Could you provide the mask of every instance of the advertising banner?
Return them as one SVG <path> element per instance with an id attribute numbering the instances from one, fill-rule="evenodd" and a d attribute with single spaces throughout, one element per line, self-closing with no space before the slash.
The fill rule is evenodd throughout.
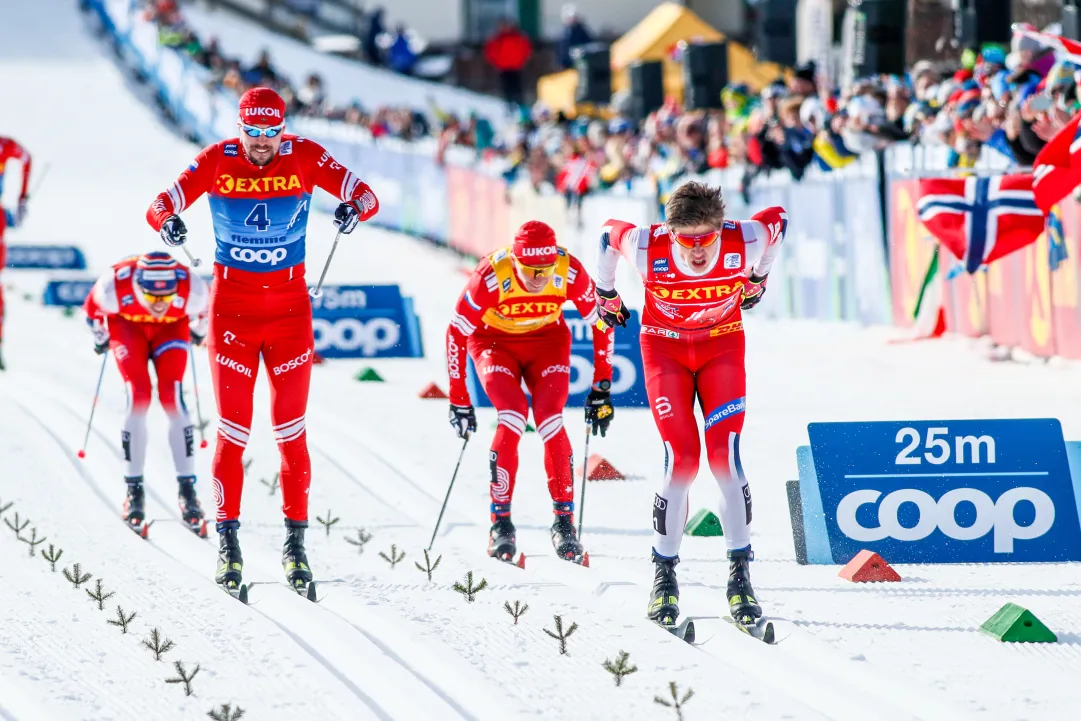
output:
<path id="1" fill-rule="evenodd" d="M 316 351 L 325 358 L 424 357 L 418 316 L 414 312 L 411 299 L 403 297 L 397 285 L 361 285 L 357 286 L 323 286 L 321 297 L 312 299 L 313 324 Z"/>
<path id="2" fill-rule="evenodd" d="M 43 295 L 43 304 L 47 306 L 56 306 L 67 307 L 80 306 L 84 303 L 94 284 L 95 279 L 80 279 L 76 280 L 52 280 L 47 283 Z"/>
<path id="3" fill-rule="evenodd" d="M 48 245 L 8 245 L 7 249 L 6 268 L 13 269 L 86 270 L 85 258 L 81 250 L 74 246 Z"/>

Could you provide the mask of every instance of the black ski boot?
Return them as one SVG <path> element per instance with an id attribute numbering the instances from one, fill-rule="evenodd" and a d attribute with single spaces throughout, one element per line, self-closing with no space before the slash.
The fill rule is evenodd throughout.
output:
<path id="1" fill-rule="evenodd" d="M 309 596 L 309 600 L 315 600 L 309 592 L 314 593 L 313 577 L 309 566 L 305 547 L 304 536 L 305 530 L 308 526 L 307 521 L 292 521 L 286 518 L 285 525 L 287 530 L 285 542 L 283 548 L 282 562 L 286 575 L 287 583 L 299 594 Z"/>
<path id="2" fill-rule="evenodd" d="M 490 540 L 488 550 L 489 555 L 502 561 L 513 563 L 517 554 L 516 539 L 516 529 L 509 515 L 496 517 L 490 529 Z"/>
<path id="3" fill-rule="evenodd" d="M 558 557 L 583 565 L 588 565 L 586 561 L 586 555 L 582 546 L 578 539 L 574 524 L 572 515 L 556 515 L 551 530 L 551 539 Z"/>
<path id="4" fill-rule="evenodd" d="M 219 566 L 214 580 L 232 595 L 246 602 L 246 588 L 242 583 L 243 561 L 238 537 L 239 521 L 227 521 L 216 524 L 219 535 Z"/>
<path id="5" fill-rule="evenodd" d="M 753 625 L 762 614 L 762 608 L 757 604 L 756 595 L 750 581 L 749 563 L 753 558 L 753 551 L 749 547 L 738 550 L 729 550 L 727 554 L 730 561 L 730 568 L 727 592 L 731 615 L 738 622 L 745 625 Z"/>
<path id="6" fill-rule="evenodd" d="M 648 618 L 665 626 L 670 626 L 674 625 L 679 615 L 679 591 L 675 567 L 679 562 L 678 556 L 671 558 L 660 557 L 655 551 L 651 557 L 655 565 L 655 578 L 647 614 Z"/>
<path id="7" fill-rule="evenodd" d="M 122 510 L 122 518 L 130 528 L 143 538 L 148 538 L 148 527 L 145 522 L 145 493 L 142 476 L 125 478 L 127 485 L 127 495 Z"/>
<path id="8" fill-rule="evenodd" d="M 202 538 L 207 538 L 207 526 L 201 506 L 197 498 L 194 486 L 196 480 L 194 476 L 178 477 L 178 501 L 182 519 L 188 526 L 191 531 Z"/>

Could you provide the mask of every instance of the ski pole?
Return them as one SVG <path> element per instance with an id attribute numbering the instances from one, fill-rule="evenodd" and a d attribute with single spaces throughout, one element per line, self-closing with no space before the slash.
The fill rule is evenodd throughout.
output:
<path id="1" fill-rule="evenodd" d="M 86 457 L 86 449 L 99 396 L 108 357 L 108 353 L 103 353 L 103 358 L 95 393 L 93 399 L 91 410 L 82 446 L 77 453 L 78 458 L 82 459 Z"/>
<path id="2" fill-rule="evenodd" d="M 464 442 L 453 474 L 439 515 L 427 550 L 431 550 L 434 545 L 434 542 L 450 497 L 452 489 L 459 471 L 464 454 L 469 441 L 469 436 L 467 436 Z"/>
<path id="3" fill-rule="evenodd" d="M 341 230 L 339 230 L 336 235 L 316 287 L 311 292 L 312 298 L 319 298 L 322 294 L 322 287 L 340 238 L 341 234 Z"/>
<path id="4" fill-rule="evenodd" d="M 196 368 L 196 362 L 194 354 L 194 346 L 189 343 L 189 353 L 192 369 L 192 375 L 193 389 L 195 397 L 200 438 L 200 448 L 207 448 L 208 444 L 205 438 L 205 424 L 201 411 L 201 405 L 199 395 Z"/>
<path id="5" fill-rule="evenodd" d="M 47 161 L 43 167 L 42 171 L 38 176 L 34 185 L 30 190 L 28 197 L 34 197 L 41 186 L 50 169 L 50 165 Z"/>
<path id="6" fill-rule="evenodd" d="M 586 433 L 582 475 L 582 488 L 579 502 L 578 515 L 578 533 L 579 539 L 581 539 L 584 513 L 584 505 L 586 489 L 588 459 L 589 455 L 589 446 L 592 427 L 591 423 L 587 421 L 586 426 Z"/>
<path id="7" fill-rule="evenodd" d="M 186 245 L 182 245 L 180 246 L 191 263 L 192 267 L 199 267 L 201 264 L 201 259 L 194 257 L 191 253 L 186 247 Z"/>

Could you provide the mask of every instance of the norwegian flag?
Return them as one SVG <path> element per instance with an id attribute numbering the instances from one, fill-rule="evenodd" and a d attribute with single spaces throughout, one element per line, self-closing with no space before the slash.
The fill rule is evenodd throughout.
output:
<path id="1" fill-rule="evenodd" d="M 965 270 L 969 273 L 1034 241 L 1044 229 L 1044 214 L 1036 205 L 1033 190 L 1033 175 L 925 179 L 920 181 L 919 217 L 930 233 L 940 241 L 952 254 L 964 263 Z"/>
<path id="2" fill-rule="evenodd" d="M 1044 213 L 1050 213 L 1053 206 L 1064 198 L 1081 182 L 1081 115 L 1079 113 L 1049 141 L 1039 153 L 1034 162 L 1034 184 L 1035 198 L 1038 205 Z"/>

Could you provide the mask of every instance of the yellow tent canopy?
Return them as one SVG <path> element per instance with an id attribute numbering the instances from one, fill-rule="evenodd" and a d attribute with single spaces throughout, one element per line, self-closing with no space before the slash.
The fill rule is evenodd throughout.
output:
<path id="1" fill-rule="evenodd" d="M 612 44 L 610 51 L 613 93 L 629 87 L 628 67 L 635 61 L 660 60 L 664 62 L 664 81 L 666 95 L 682 99 L 683 84 L 682 65 L 670 59 L 671 52 L 679 42 L 713 42 L 725 39 L 724 34 L 714 29 L 689 9 L 675 3 L 669 2 L 658 6 L 633 28 Z M 745 47 L 735 43 L 729 43 L 728 76 L 731 83 L 745 83 L 753 89 L 760 89 L 782 75 L 785 69 L 775 64 L 757 62 L 752 52 Z M 574 93 L 577 83 L 577 71 L 567 70 L 542 77 L 538 82 L 538 98 L 554 110 L 575 111 Z"/>

